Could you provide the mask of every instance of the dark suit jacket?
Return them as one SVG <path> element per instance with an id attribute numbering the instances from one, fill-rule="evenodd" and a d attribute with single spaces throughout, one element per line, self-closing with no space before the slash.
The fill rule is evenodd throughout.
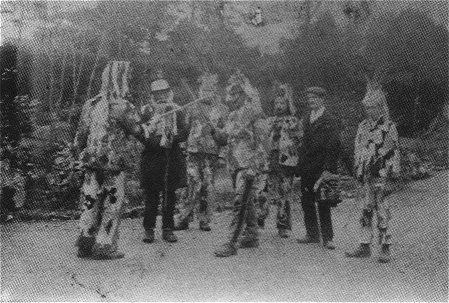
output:
<path id="1" fill-rule="evenodd" d="M 337 172 L 337 164 L 341 149 L 341 145 L 339 135 L 341 126 L 338 120 L 333 116 L 326 109 L 321 117 L 312 123 L 310 123 L 310 112 L 306 115 L 303 121 L 304 132 L 303 143 L 299 151 L 299 155 L 298 172 L 301 177 L 304 186 L 312 186 L 325 170 L 335 173 Z"/>

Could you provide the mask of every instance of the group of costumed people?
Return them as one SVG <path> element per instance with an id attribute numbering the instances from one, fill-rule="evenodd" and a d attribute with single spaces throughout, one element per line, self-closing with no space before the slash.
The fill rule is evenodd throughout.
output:
<path id="1" fill-rule="evenodd" d="M 173 103 L 173 92 L 166 80 L 161 77 L 151 83 L 148 103 L 138 108 L 129 101 L 128 77 L 130 73 L 130 62 L 110 61 L 103 72 L 100 93 L 85 103 L 75 142 L 85 174 L 81 191 L 83 210 L 80 220 L 80 233 L 77 241 L 78 256 L 99 259 L 117 259 L 125 256 L 117 248 L 120 220 L 125 204 L 125 176 L 132 166 L 128 154 L 129 141 L 133 136 L 144 145 L 141 163 L 141 186 L 145 195 L 145 209 L 143 222 L 145 243 L 152 243 L 155 239 L 156 218 L 160 207 L 162 214 L 162 239 L 168 242 L 178 241 L 174 231 L 188 229 L 196 213 L 201 231 L 209 231 L 213 211 L 215 207 L 215 176 L 221 156 L 225 159 L 233 184 L 233 217 L 230 225 L 228 239 L 213 252 L 218 257 L 227 257 L 237 254 L 237 248 L 259 247 L 259 229 L 264 227 L 271 199 L 277 204 L 276 226 L 280 237 L 287 238 L 292 227 L 291 208 L 298 198 L 294 193 L 294 178 L 299 176 L 301 181 L 301 198 L 306 236 L 297 242 L 305 244 L 322 242 L 325 248 L 334 249 L 331 211 L 332 203 L 322 203 L 322 184 L 336 177 L 337 164 L 342 153 L 338 120 L 325 108 L 326 90 L 319 87 L 309 87 L 306 92 L 310 112 L 300 118 L 295 106 L 291 87 L 287 84 L 277 84 L 273 115 L 269 117 L 263 112 L 258 92 L 240 70 L 230 77 L 223 102 L 218 93 L 218 76 L 207 72 L 199 78 L 200 86 L 198 99 L 183 106 Z M 354 161 L 347 161 L 347 168 L 360 183 L 359 199 L 363 205 L 361 220 L 360 245 L 353 251 L 345 253 L 347 257 L 367 257 L 371 255 L 371 244 L 374 233 L 372 223 L 373 213 L 377 212 L 378 231 L 380 248 L 378 258 L 379 262 L 388 262 L 390 258 L 389 209 L 386 197 L 388 184 L 399 171 L 398 137 L 394 123 L 390 120 L 385 95 L 376 79 L 370 79 L 363 102 L 368 117 L 360 123 L 355 142 Z M 178 202 L 176 193 L 183 174 L 187 174 L 187 186 Z M 174 217 L 175 208 L 178 203 L 179 213 Z"/>

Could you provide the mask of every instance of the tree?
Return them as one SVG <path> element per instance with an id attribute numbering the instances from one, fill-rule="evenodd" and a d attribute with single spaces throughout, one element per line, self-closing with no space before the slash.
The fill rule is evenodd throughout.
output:
<path id="1" fill-rule="evenodd" d="M 410 135 L 421 129 L 425 128 L 441 109 L 448 94 L 449 76 L 447 72 L 447 63 L 449 59 L 449 35 L 447 29 L 442 25 L 437 25 L 425 13 L 409 10 L 396 15 L 385 16 L 372 24 L 367 39 L 367 44 L 363 53 L 371 69 L 387 71 L 387 76 L 384 82 L 393 116 L 399 124 L 399 132 Z"/>
<path id="2" fill-rule="evenodd" d="M 9 146 L 13 148 L 17 147 L 21 138 L 25 135 L 31 132 L 32 128 L 29 115 L 27 114 L 28 104 L 21 98 L 17 98 L 17 69 L 16 65 L 17 61 L 17 48 L 11 44 L 0 45 L 0 49 L 1 91 L 0 90 L 1 98 L 1 144 L 2 148 Z"/>

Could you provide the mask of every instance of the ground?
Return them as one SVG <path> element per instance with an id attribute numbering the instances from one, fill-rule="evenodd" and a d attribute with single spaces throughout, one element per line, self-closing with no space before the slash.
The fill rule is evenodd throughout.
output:
<path id="1" fill-rule="evenodd" d="M 324 250 L 319 244 L 300 245 L 295 240 L 304 234 L 302 214 L 299 205 L 294 205 L 294 227 L 290 238 L 284 240 L 277 237 L 274 221 L 275 211 L 273 207 L 265 229 L 261 231 L 261 244 L 259 248 L 240 249 L 237 256 L 220 259 L 213 256 L 213 249 L 226 239 L 226 228 L 231 218 L 229 211 L 214 214 L 212 232 L 201 232 L 195 222 L 188 231 L 177 232 L 179 243 L 171 244 L 160 241 L 160 231 L 154 244 L 141 243 L 142 230 L 141 219 L 127 219 L 123 221 L 119 248 L 127 254 L 124 259 L 112 261 L 97 261 L 77 258 L 74 244 L 77 232 L 77 221 L 31 222 L 5 224 L 1 226 L 1 301 L 234 301 L 448 301 L 448 170 L 433 174 L 431 178 L 411 183 L 402 191 L 390 196 L 393 219 L 391 228 L 393 236 L 392 263 L 380 264 L 376 262 L 377 248 L 376 244 L 373 257 L 360 260 L 348 259 L 343 256 L 345 250 L 353 249 L 357 244 L 356 236 L 358 217 L 357 207 L 354 200 L 347 200 L 333 210 L 337 249 L 333 251 Z"/>

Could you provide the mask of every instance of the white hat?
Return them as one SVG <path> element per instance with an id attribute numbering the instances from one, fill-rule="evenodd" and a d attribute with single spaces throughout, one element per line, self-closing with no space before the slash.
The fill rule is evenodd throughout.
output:
<path id="1" fill-rule="evenodd" d="M 167 81 L 163 79 L 158 79 L 160 80 L 153 81 L 151 84 L 151 92 L 159 91 L 163 90 L 167 90 L 171 88 L 170 87 Z"/>

